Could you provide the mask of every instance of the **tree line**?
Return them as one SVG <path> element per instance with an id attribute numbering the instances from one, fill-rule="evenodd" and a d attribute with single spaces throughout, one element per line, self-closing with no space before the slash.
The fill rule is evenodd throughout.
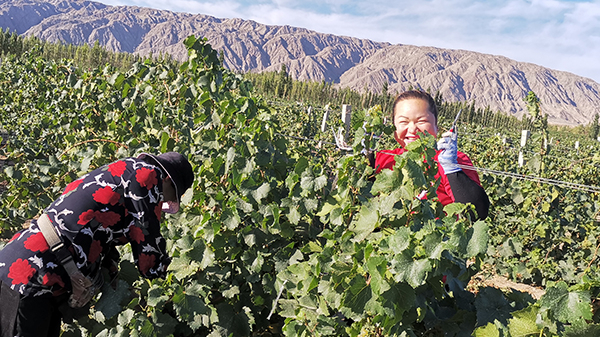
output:
<path id="1" fill-rule="evenodd" d="M 139 55 L 125 52 L 112 52 L 101 46 L 97 40 L 91 47 L 89 44 L 78 45 L 50 42 L 40 39 L 34 36 L 21 36 L 14 32 L 0 27 L 0 57 L 13 56 L 19 57 L 26 53 L 35 53 L 36 55 L 48 60 L 55 60 L 68 59 L 73 60 L 74 65 L 83 69 L 92 69 L 109 65 L 119 70 L 123 71 L 129 69 L 131 65 L 137 62 L 142 62 L 146 59 L 151 58 L 166 62 L 175 62 L 169 54 L 161 54 L 155 57 L 152 54 L 144 57 Z"/>
<path id="2" fill-rule="evenodd" d="M 375 105 L 380 105 L 383 111 L 391 111 L 397 93 L 392 94 L 388 89 L 388 82 L 384 83 L 381 93 L 374 92 L 365 88 L 360 93 L 347 87 L 341 88 L 336 87 L 333 82 L 319 81 L 305 81 L 295 80 L 288 74 L 286 66 L 282 65 L 281 70 L 277 71 L 245 74 L 246 78 L 250 79 L 258 93 L 269 99 L 275 99 L 300 102 L 322 106 L 328 105 L 339 106 L 346 103 L 357 109 L 367 109 Z M 461 123 L 514 131 L 531 128 L 533 121 L 527 117 L 520 119 L 500 111 L 494 111 L 488 106 L 484 108 L 475 107 L 475 102 L 446 102 L 439 91 L 432 93 L 432 89 L 426 89 L 433 96 L 439 111 L 438 118 L 439 122 L 444 123 L 453 121 L 458 111 L 462 110 Z M 409 89 L 413 89 L 412 85 Z"/>

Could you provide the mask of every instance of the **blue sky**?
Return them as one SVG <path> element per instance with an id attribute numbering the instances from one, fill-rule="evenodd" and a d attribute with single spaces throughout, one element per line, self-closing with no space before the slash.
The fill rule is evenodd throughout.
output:
<path id="1" fill-rule="evenodd" d="M 506 1 L 460 0 L 389 1 L 377 0 L 362 1 L 352 0 L 305 0 L 301 1 L 281 0 L 211 0 L 97 0 L 108 5 L 131 5 L 182 12 L 204 14 L 222 18 L 238 18 L 247 19 L 270 25 L 287 25 L 306 28 L 320 32 L 368 39 L 383 42 L 466 50 L 505 56 L 518 61 L 528 62 L 590 78 L 600 83 L 600 0 L 589 1 L 567 0 L 510 0 Z"/>

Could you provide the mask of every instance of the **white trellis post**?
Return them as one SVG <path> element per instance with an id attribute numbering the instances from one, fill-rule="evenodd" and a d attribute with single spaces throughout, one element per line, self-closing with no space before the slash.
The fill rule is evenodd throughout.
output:
<path id="1" fill-rule="evenodd" d="M 344 142 L 348 138 L 348 134 L 350 130 L 351 124 L 351 105 L 344 104 L 343 106 L 342 104 L 342 121 L 345 125 Z"/>
<path id="2" fill-rule="evenodd" d="M 522 130 L 521 141 L 521 147 L 525 147 L 526 144 L 530 136 L 530 131 L 528 130 Z"/>
<path id="3" fill-rule="evenodd" d="M 325 108 L 325 112 L 324 110 L 321 126 L 321 131 L 322 133 L 326 132 L 327 124 L 327 122 L 329 118 L 329 108 L 328 104 Z M 320 140 L 317 146 L 319 147 L 317 148 L 322 148 L 322 141 Z"/>
<path id="4" fill-rule="evenodd" d="M 325 109 L 322 120 L 321 128 L 321 132 L 326 132 L 327 122 L 329 118 L 329 108 L 328 105 Z"/>
<path id="5" fill-rule="evenodd" d="M 519 154 L 518 161 L 519 167 L 522 167 L 524 164 L 524 159 L 522 151 L 520 151 Z"/>
<path id="6" fill-rule="evenodd" d="M 308 123 L 310 130 L 309 137 L 314 137 L 314 135 L 316 132 L 316 130 L 314 130 L 315 127 L 312 115 L 312 106 L 309 106 L 307 109 Z"/>
<path id="7" fill-rule="evenodd" d="M 522 130 L 521 139 L 520 146 L 521 144 L 521 149 L 519 152 L 519 157 L 518 161 L 519 167 L 522 167 L 524 164 L 524 158 L 522 148 L 524 148 L 530 136 L 530 131 L 528 130 Z"/>

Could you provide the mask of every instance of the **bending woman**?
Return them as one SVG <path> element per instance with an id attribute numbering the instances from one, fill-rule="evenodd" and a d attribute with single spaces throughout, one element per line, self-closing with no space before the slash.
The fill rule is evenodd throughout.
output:
<path id="1" fill-rule="evenodd" d="M 453 202 L 470 203 L 475 206 L 478 219 L 484 219 L 488 216 L 489 204 L 489 199 L 481 185 L 478 174 L 475 170 L 463 170 L 456 165 L 463 165 L 474 166 L 467 155 L 457 150 L 457 141 L 451 137 L 451 133 L 445 133 L 438 143 L 438 150 L 434 159 L 438 164 L 438 172 L 435 179 L 440 179 L 440 184 L 436 192 L 440 201 L 444 206 Z M 437 124 L 437 108 L 433 99 L 428 93 L 421 91 L 406 91 L 398 96 L 393 104 L 392 120 L 396 129 L 394 136 L 400 147 L 393 150 L 385 150 L 377 153 L 373 163 L 377 173 L 384 169 L 393 169 L 395 162 L 394 156 L 405 152 L 405 145 L 418 139 L 418 132 L 426 132 L 436 137 L 438 131 Z"/>
<path id="2" fill-rule="evenodd" d="M 62 195 L 53 202 L 39 219 L 33 221 L 29 227 L 17 233 L 0 252 L 0 336 L 38 337 L 49 336 L 58 337 L 61 333 L 61 321 L 71 315 L 74 311 L 85 307 L 100 288 L 103 281 L 102 267 L 107 267 L 114 276 L 117 271 L 118 253 L 114 247 L 129 243 L 136 264 L 142 276 L 148 278 L 165 277 L 170 260 L 166 243 L 160 232 L 161 213 L 177 213 L 182 194 L 193 185 L 194 175 L 192 167 L 185 156 L 175 152 L 169 152 L 156 156 L 145 153 L 136 158 L 126 158 L 94 170 L 67 185 Z"/>

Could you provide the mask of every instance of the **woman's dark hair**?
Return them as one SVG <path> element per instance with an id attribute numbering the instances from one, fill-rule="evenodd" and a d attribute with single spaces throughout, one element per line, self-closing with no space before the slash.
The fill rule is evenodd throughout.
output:
<path id="1" fill-rule="evenodd" d="M 392 112 L 392 123 L 394 123 L 395 117 L 395 109 L 397 104 L 401 101 L 412 99 L 420 99 L 427 102 L 429 107 L 429 111 L 434 115 L 436 123 L 437 125 L 437 120 L 438 112 L 437 107 L 433 98 L 430 94 L 424 91 L 416 90 L 410 90 L 402 93 L 397 96 L 394 102 Z"/>

